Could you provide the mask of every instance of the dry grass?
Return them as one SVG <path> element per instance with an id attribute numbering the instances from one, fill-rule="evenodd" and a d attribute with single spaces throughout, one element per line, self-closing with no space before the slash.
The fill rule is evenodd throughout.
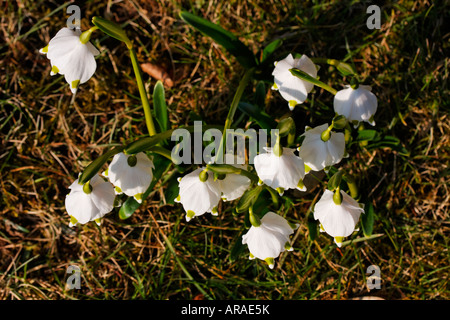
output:
<path id="1" fill-rule="evenodd" d="M 160 182 L 142 207 L 128 220 L 120 220 L 116 211 L 107 216 L 100 227 L 90 224 L 70 229 L 64 203 L 67 188 L 82 169 L 111 143 L 125 143 L 145 134 L 146 130 L 127 51 L 115 40 L 96 33 L 94 43 L 101 51 L 95 76 L 83 86 L 72 105 L 71 94 L 62 77 L 49 77 L 50 65 L 38 52 L 65 23 L 65 9 L 53 1 L 3 1 L 0 8 L 0 33 L 3 39 L 0 51 L 0 188 L 0 299 L 203 299 L 199 286 L 215 299 L 344 299 L 373 294 L 388 299 L 450 299 L 448 279 L 449 245 L 449 160 L 448 37 L 443 28 L 449 12 L 448 2 L 410 1 L 386 2 L 382 9 L 382 30 L 368 30 L 365 26 L 365 2 L 332 1 L 325 3 L 317 1 L 127 1 L 87 1 L 82 8 L 82 25 L 87 28 L 89 17 L 100 15 L 126 25 L 128 34 L 138 46 L 138 60 L 164 69 L 173 81 L 172 88 L 165 87 L 172 126 L 188 124 L 199 117 L 208 123 L 222 124 L 243 69 L 221 47 L 183 23 L 177 16 L 181 8 L 203 16 L 235 33 L 255 51 L 270 40 L 281 37 L 286 42 L 279 54 L 298 52 L 317 57 L 353 60 L 362 77 L 371 84 L 378 97 L 377 128 L 400 139 L 409 156 L 388 148 L 370 149 L 354 145 L 351 170 L 359 176 L 361 188 L 376 208 L 374 232 L 384 236 L 337 249 L 329 238 L 322 236 L 310 242 L 305 223 L 295 235 L 294 252 L 282 256 L 274 271 L 267 269 L 264 263 L 246 260 L 246 252 L 233 262 L 229 260 L 231 249 L 241 230 L 241 218 L 231 215 L 232 206 L 221 204 L 219 217 L 204 216 L 185 224 L 182 207 L 166 202 L 168 186 Z M 300 129 L 306 122 L 328 116 L 330 96 L 316 89 L 311 102 L 293 113 Z M 292 220 L 304 223 L 315 195 L 283 202 L 281 208 Z M 65 290 L 67 266 L 77 264 L 82 270 L 82 290 Z M 366 268 L 373 264 L 381 268 L 382 290 L 369 291 L 366 284 Z M 276 118 L 285 113 L 285 103 L 269 90 L 265 110 Z M 167 246 L 167 238 L 173 245 L 179 260 L 195 280 L 189 280 Z M 320 75 L 334 84 L 340 81 L 337 74 L 323 68 Z M 149 93 L 157 80 L 146 75 Z"/>

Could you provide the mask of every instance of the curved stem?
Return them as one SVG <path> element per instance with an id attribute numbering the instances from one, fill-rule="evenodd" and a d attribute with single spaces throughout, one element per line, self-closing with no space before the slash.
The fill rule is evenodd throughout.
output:
<path id="1" fill-rule="evenodd" d="M 144 111 L 145 119 L 148 131 L 150 136 L 155 135 L 156 131 L 151 112 L 151 108 L 142 78 L 141 70 L 139 66 L 136 54 L 132 46 L 126 44 L 130 52 L 130 56 L 138 87 L 140 95 L 141 101 Z"/>
<path id="2" fill-rule="evenodd" d="M 249 81 L 251 80 L 254 69 L 252 68 L 246 71 L 240 82 L 232 101 L 225 123 L 222 136 L 220 143 L 219 150 L 218 150 L 216 159 L 222 159 L 224 152 L 225 145 L 226 141 L 227 130 L 231 128 L 231 125 L 240 100 Z"/>

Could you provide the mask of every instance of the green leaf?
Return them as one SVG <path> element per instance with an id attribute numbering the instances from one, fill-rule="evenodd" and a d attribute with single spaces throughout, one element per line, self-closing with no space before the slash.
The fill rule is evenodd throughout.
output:
<path id="1" fill-rule="evenodd" d="M 308 215 L 307 221 L 307 225 L 309 233 L 309 238 L 312 242 L 313 241 L 317 238 L 318 234 L 318 222 L 314 219 L 314 215 L 313 211 L 310 211 L 310 213 Z"/>
<path id="2" fill-rule="evenodd" d="M 79 177 L 78 183 L 80 184 L 84 184 L 90 180 L 98 173 L 104 164 L 108 161 L 110 157 L 112 157 L 116 154 L 123 151 L 124 147 L 122 146 L 117 146 L 119 147 L 115 147 L 93 161 L 85 168 Z"/>
<path id="3" fill-rule="evenodd" d="M 274 52 L 281 46 L 283 42 L 281 39 L 276 39 L 278 40 L 275 40 L 270 43 L 263 49 L 261 61 L 262 62 L 266 61 L 269 57 L 271 57 Z"/>
<path id="4" fill-rule="evenodd" d="M 119 25 L 112 21 L 96 16 L 92 18 L 92 23 L 102 31 L 106 34 L 120 41 L 124 42 L 127 46 L 129 48 L 131 48 L 131 42 L 127 36 L 125 30 Z"/>
<path id="5" fill-rule="evenodd" d="M 155 113 L 155 117 L 157 121 L 160 128 L 160 132 L 163 132 L 167 130 L 169 125 L 167 107 L 165 99 L 165 92 L 164 87 L 162 81 L 158 80 L 154 88 L 153 95 L 153 104 Z"/>
<path id="6" fill-rule="evenodd" d="M 264 109 L 265 105 L 266 91 L 265 84 L 263 81 L 259 81 L 256 87 L 255 92 L 254 98 L 255 100 L 255 105 L 261 109 L 262 110 Z"/>
<path id="7" fill-rule="evenodd" d="M 262 129 L 271 129 L 276 128 L 277 124 L 277 122 L 271 117 L 259 108 L 249 103 L 243 102 L 239 102 L 238 107 L 238 109 L 254 119 Z"/>
<path id="8" fill-rule="evenodd" d="M 293 132 L 295 133 L 295 124 L 294 120 L 290 117 L 288 117 L 283 119 L 282 119 L 278 122 L 277 127 L 280 136 L 283 137 Z"/>
<path id="9" fill-rule="evenodd" d="M 337 186 L 338 188 L 340 184 L 342 179 L 343 174 L 343 170 L 339 170 L 329 179 L 327 187 L 328 190 L 332 191 L 336 190 Z"/>
<path id="10" fill-rule="evenodd" d="M 342 61 L 337 60 L 333 59 L 321 58 L 311 58 L 311 60 L 315 63 L 326 63 L 326 64 L 334 66 L 343 76 L 347 76 L 356 75 L 356 72 L 351 65 Z"/>
<path id="11" fill-rule="evenodd" d="M 361 224 L 364 235 L 367 237 L 372 235 L 374 224 L 374 214 L 375 216 L 373 204 L 369 202 L 365 204 L 364 210 L 365 212 L 361 216 Z"/>
<path id="12" fill-rule="evenodd" d="M 301 70 L 294 68 L 290 70 L 291 74 L 301 79 L 309 82 L 315 85 L 328 91 L 334 95 L 336 95 L 337 91 L 337 90 L 331 87 L 317 79 L 311 76 L 305 72 Z"/>
<path id="13" fill-rule="evenodd" d="M 262 186 L 257 186 L 257 187 L 247 190 L 241 197 L 238 202 L 236 206 L 236 211 L 237 213 L 241 213 L 247 211 L 249 207 L 253 205 L 256 201 L 263 188 Z"/>
<path id="14" fill-rule="evenodd" d="M 357 134 L 356 141 L 370 141 L 379 139 L 380 137 L 379 133 L 375 130 L 369 129 L 365 130 L 358 130 Z"/>
<path id="15" fill-rule="evenodd" d="M 205 35 L 209 37 L 222 46 L 231 54 L 236 57 L 237 61 L 244 67 L 248 69 L 257 66 L 256 58 L 250 49 L 245 45 L 232 33 L 224 29 L 220 26 L 188 12 L 183 11 L 180 14 L 181 19 Z"/>

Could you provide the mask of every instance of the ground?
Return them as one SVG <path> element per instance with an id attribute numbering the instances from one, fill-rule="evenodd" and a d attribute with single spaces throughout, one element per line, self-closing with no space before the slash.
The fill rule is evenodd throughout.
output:
<path id="1" fill-rule="evenodd" d="M 161 69 L 166 73 L 165 91 L 171 127 L 188 125 L 198 118 L 209 124 L 223 124 L 243 71 L 242 66 L 223 48 L 182 21 L 178 15 L 183 9 L 220 25 L 230 31 L 255 52 L 273 40 L 282 38 L 283 44 L 276 53 L 279 58 L 291 52 L 352 62 L 360 76 L 379 98 L 375 129 L 400 141 L 398 147 L 353 145 L 350 158 L 343 163 L 357 177 L 361 192 L 374 207 L 373 239 L 351 243 L 339 249 L 324 233 L 311 240 L 307 226 L 308 214 L 319 193 L 319 188 L 305 196 L 287 192 L 280 202 L 279 212 L 300 226 L 292 238 L 293 252 L 282 253 L 272 271 L 263 261 L 249 260 L 247 248 L 237 257 L 231 252 L 242 233 L 242 215 L 232 215 L 233 203 L 221 203 L 218 217 L 204 215 L 186 223 L 182 206 L 173 202 L 173 186 L 169 182 L 181 174 L 182 168 L 170 167 L 146 200 L 130 218 L 121 220 L 116 209 L 104 218 L 100 227 L 93 223 L 70 228 L 64 202 L 69 186 L 83 169 L 110 146 L 129 142 L 147 134 L 142 108 L 127 49 L 123 44 L 97 31 L 91 41 L 100 51 L 95 75 L 80 88 L 73 103 L 71 93 L 62 76 L 50 76 L 50 62 L 38 52 L 66 23 L 68 5 L 51 1 L 8 1 L 1 4 L 0 109 L 0 299 L 350 299 L 365 296 L 377 296 L 386 299 L 449 299 L 449 169 L 450 129 L 448 89 L 449 34 L 444 25 L 450 11 L 448 1 L 385 1 L 381 6 L 381 29 L 368 29 L 366 8 L 372 3 L 364 1 L 143 1 L 86 1 L 80 4 L 83 29 L 90 27 L 92 16 L 104 17 L 122 25 L 135 45 L 139 62 L 149 64 L 143 78 L 150 96 Z M 305 103 L 296 107 L 292 114 L 301 133 L 305 125 L 330 115 L 332 99 L 326 91 L 316 88 Z M 276 120 L 289 112 L 285 101 L 267 85 L 264 110 Z M 319 73 L 322 80 L 337 88 L 349 82 L 333 69 L 323 65 Z M 81 288 L 68 290 L 66 269 L 71 265 L 79 266 L 81 273 Z M 371 264 L 380 268 L 381 288 L 369 290 L 367 269 Z M 256 81 L 246 88 L 244 98 L 251 100 Z M 237 111 L 236 118 L 249 126 L 248 118 Z M 363 237 L 361 230 L 354 238 Z"/>

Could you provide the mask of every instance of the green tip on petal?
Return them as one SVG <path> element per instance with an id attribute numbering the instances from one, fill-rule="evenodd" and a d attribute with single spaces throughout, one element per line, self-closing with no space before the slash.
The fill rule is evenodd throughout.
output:
<path id="1" fill-rule="evenodd" d="M 102 174 L 104 177 L 108 177 L 109 168 L 105 170 Z"/>
<path id="2" fill-rule="evenodd" d="M 306 187 L 303 181 L 303 179 L 300 179 L 298 183 L 297 188 L 301 191 L 306 191 Z"/>
<path id="3" fill-rule="evenodd" d="M 59 73 L 59 68 L 58 70 L 57 66 L 53 65 L 55 66 L 52 66 L 51 73 L 49 74 L 54 75 L 58 73 Z"/>
<path id="4" fill-rule="evenodd" d="M 325 229 L 324 229 L 322 224 L 320 224 L 319 227 L 319 231 L 321 232 L 325 232 Z"/>
<path id="5" fill-rule="evenodd" d="M 180 202 L 181 200 L 181 198 L 179 194 L 175 199 L 176 202 Z"/>
<path id="6" fill-rule="evenodd" d="M 100 226 L 101 224 L 101 219 L 99 218 L 94 220 L 97 225 Z"/>
<path id="7" fill-rule="evenodd" d="M 70 216 L 70 219 L 69 226 L 73 226 L 77 224 L 78 220 L 77 222 L 77 219 L 72 216 Z"/>
<path id="8" fill-rule="evenodd" d="M 289 100 L 289 102 L 288 102 L 290 110 L 293 110 L 296 105 L 297 105 L 297 101 L 293 100 Z"/>
<path id="9" fill-rule="evenodd" d="M 142 203 L 143 197 L 142 198 L 143 194 L 144 193 L 139 193 L 135 195 L 134 194 L 134 198 L 137 202 Z"/>
<path id="10" fill-rule="evenodd" d="M 334 237 L 334 240 L 338 247 L 341 247 L 344 237 Z"/>
<path id="11" fill-rule="evenodd" d="M 274 267 L 274 258 L 267 258 L 265 259 L 264 259 L 268 265 L 270 269 L 273 269 Z"/>
<path id="12" fill-rule="evenodd" d="M 277 188 L 276 189 L 276 190 L 279 194 L 281 197 L 284 193 L 284 188 L 279 187 Z"/>
<path id="13" fill-rule="evenodd" d="M 309 168 L 309 166 L 305 164 L 305 173 L 307 173 L 312 170 L 310 166 Z"/>
<path id="14" fill-rule="evenodd" d="M 195 212 L 191 211 L 193 210 L 188 210 L 186 214 L 186 220 L 189 221 L 194 217 L 195 217 Z"/>
<path id="15" fill-rule="evenodd" d="M 251 252 L 249 255 L 249 259 L 251 260 L 255 259 L 255 257 Z"/>
<path id="16" fill-rule="evenodd" d="M 46 46 L 45 47 L 40 49 L 39 52 L 44 54 L 48 53 L 48 45 Z"/>
<path id="17" fill-rule="evenodd" d="M 114 189 L 116 194 L 122 194 L 123 192 L 120 187 L 116 186 L 115 187 Z"/>
<path id="18" fill-rule="evenodd" d="M 289 242 L 286 242 L 284 247 L 285 249 L 285 250 L 289 251 L 293 251 L 293 247 L 291 246 Z"/>
<path id="19" fill-rule="evenodd" d="M 272 87 L 273 90 L 278 90 L 279 88 L 275 82 Z"/>
<path id="20" fill-rule="evenodd" d="M 217 216 L 218 215 L 218 211 L 217 207 L 214 207 L 211 212 L 211 214 Z"/>
<path id="21" fill-rule="evenodd" d="M 71 89 L 72 91 L 77 89 L 79 85 L 80 81 L 81 80 L 75 80 L 71 82 Z"/>

